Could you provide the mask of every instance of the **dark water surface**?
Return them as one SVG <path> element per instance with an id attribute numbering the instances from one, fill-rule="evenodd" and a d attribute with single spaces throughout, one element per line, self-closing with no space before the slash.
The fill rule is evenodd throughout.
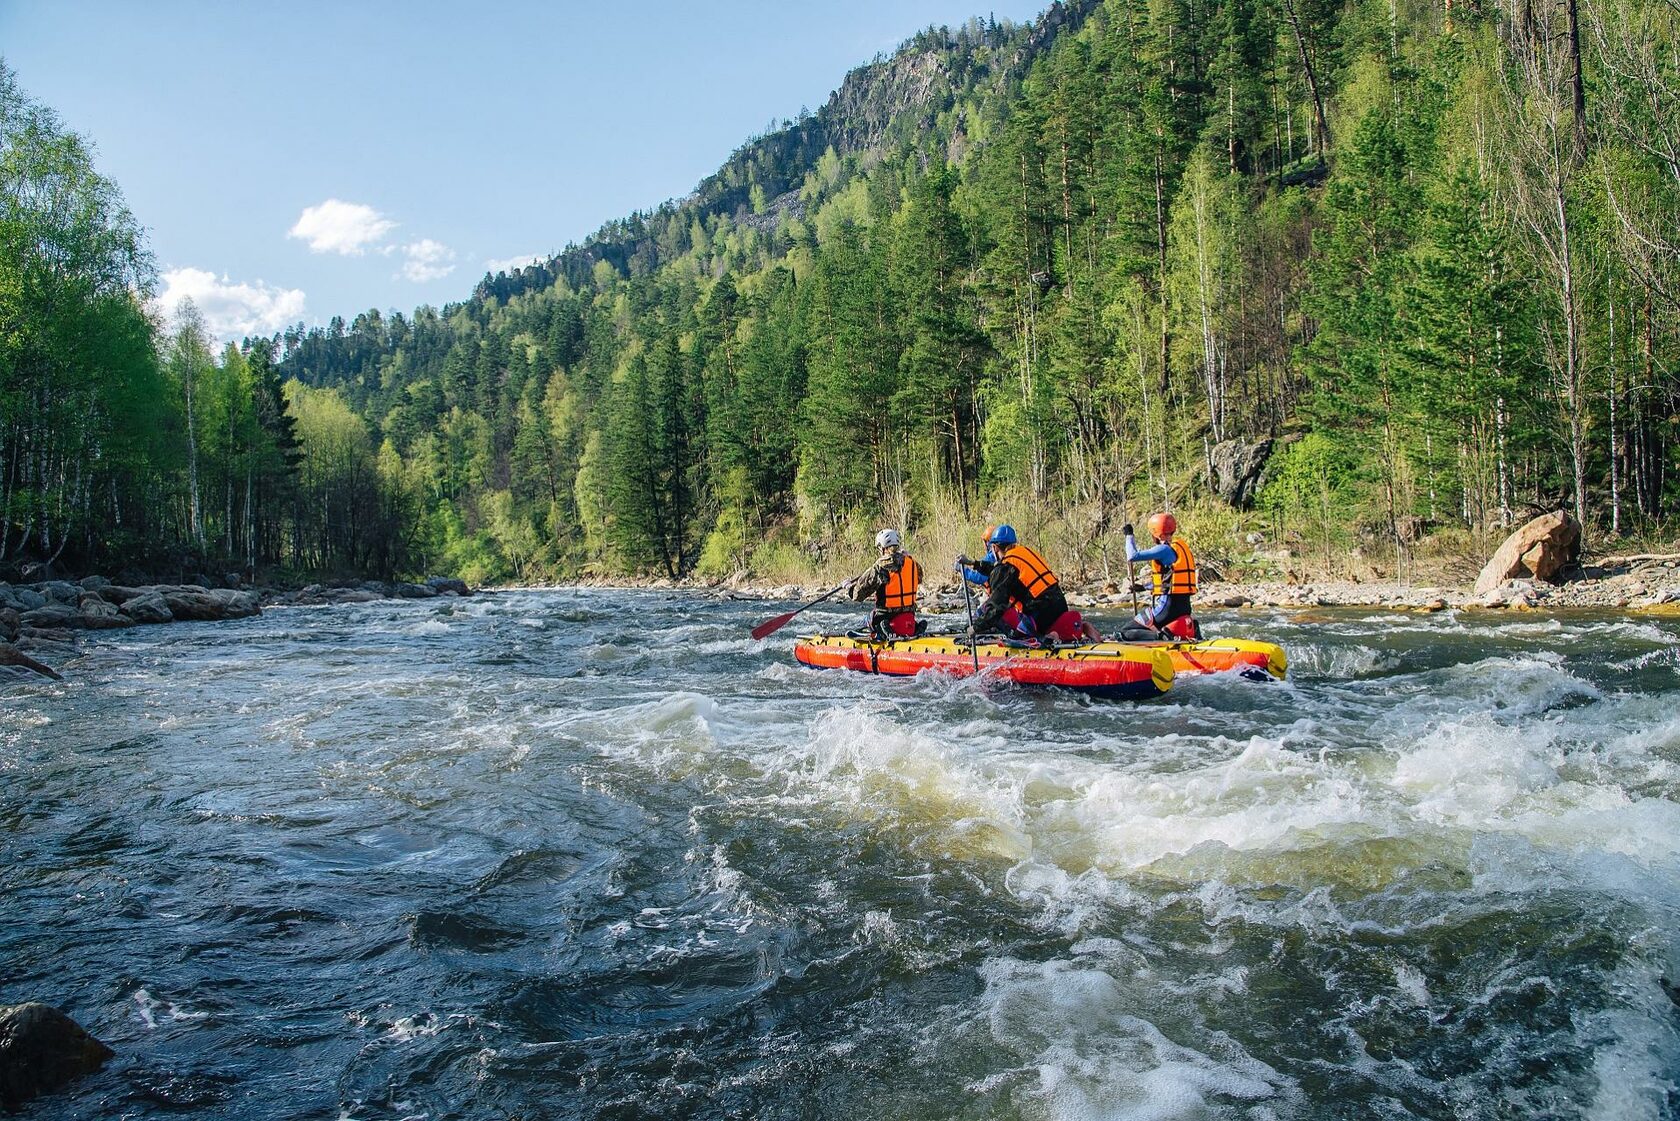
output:
<path id="1" fill-rule="evenodd" d="M 36 998 L 65 1008 L 119 1052 L 104 1072 L 26 1110 L 27 1117 L 456 1118 L 1670 1118 L 1680 1116 L 1680 1015 L 1659 979 L 1680 979 L 1680 625 L 1673 620 L 1252 613 L 1211 618 L 1209 631 L 1278 639 L 1293 656 L 1290 685 L 1183 678 L 1168 698 L 1136 706 L 940 679 L 888 680 L 797 667 L 790 628 L 758 644 L 745 631 L 780 607 L 657 594 L 561 591 L 272 611 L 241 623 L 145 628 L 92 637 L 62 683 L 0 683 L 0 1003 Z M 837 627 L 856 614 L 822 609 L 812 622 Z"/>

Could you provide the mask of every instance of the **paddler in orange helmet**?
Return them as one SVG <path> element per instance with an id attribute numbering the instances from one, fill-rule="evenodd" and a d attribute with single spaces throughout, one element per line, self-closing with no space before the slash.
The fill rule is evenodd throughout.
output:
<path id="1" fill-rule="evenodd" d="M 849 594 L 854 601 L 863 602 L 873 598 L 875 605 L 870 617 L 869 630 L 876 639 L 885 639 L 890 635 L 910 638 L 919 632 L 915 611 L 921 575 L 920 565 L 913 557 L 903 551 L 900 534 L 896 529 L 886 528 L 878 532 L 875 541 L 879 553 L 875 565 L 853 581 Z"/>
<path id="2" fill-rule="evenodd" d="M 988 559 L 971 564 L 959 557 L 958 566 L 966 580 L 982 579 L 991 591 L 973 624 L 973 633 L 1014 633 L 1028 637 L 1051 638 L 1066 642 L 1094 640 L 1098 636 L 1077 611 L 1070 610 L 1056 575 L 1037 551 L 1020 543 L 1012 526 L 1000 523 L 987 534 Z"/>
<path id="3" fill-rule="evenodd" d="M 1129 524 L 1122 526 L 1128 562 L 1145 561 L 1152 565 L 1154 603 L 1150 608 L 1140 613 L 1123 627 L 1120 638 L 1125 641 L 1149 641 L 1162 639 L 1195 640 L 1200 638 L 1200 629 L 1192 615 L 1191 596 L 1199 589 L 1196 564 L 1188 545 L 1174 536 L 1178 527 L 1176 519 L 1171 513 L 1159 512 L 1149 516 L 1146 526 L 1155 543 L 1151 548 L 1140 550 L 1136 547 L 1133 527 Z"/>

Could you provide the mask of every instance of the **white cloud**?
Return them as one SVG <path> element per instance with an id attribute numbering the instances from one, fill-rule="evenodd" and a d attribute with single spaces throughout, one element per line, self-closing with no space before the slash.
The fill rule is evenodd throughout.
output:
<path id="1" fill-rule="evenodd" d="M 454 270 L 456 255 L 452 249 L 430 238 L 424 238 L 419 241 L 405 245 L 403 251 L 406 258 L 401 275 L 408 280 L 421 283 L 442 278 Z"/>
<path id="2" fill-rule="evenodd" d="M 203 316 L 208 329 L 218 341 L 236 341 L 247 336 L 270 335 L 301 319 L 304 313 L 305 294 L 302 290 L 273 287 L 259 279 L 253 283 L 233 283 L 225 274 L 219 277 L 211 271 L 187 267 L 172 270 L 162 274 L 163 290 L 156 300 L 163 313 L 172 319 L 183 300 L 191 299 Z"/>
<path id="3" fill-rule="evenodd" d="M 547 255 L 539 254 L 529 254 L 499 259 L 492 259 L 484 261 L 484 267 L 487 272 L 492 275 L 503 272 L 511 273 L 526 266 L 547 261 Z"/>
<path id="4" fill-rule="evenodd" d="M 344 255 L 359 256 L 369 247 L 381 241 L 397 224 L 370 206 L 330 198 L 320 204 L 305 209 L 288 233 L 288 237 L 306 240 L 312 252 L 321 253 L 335 252 Z"/>

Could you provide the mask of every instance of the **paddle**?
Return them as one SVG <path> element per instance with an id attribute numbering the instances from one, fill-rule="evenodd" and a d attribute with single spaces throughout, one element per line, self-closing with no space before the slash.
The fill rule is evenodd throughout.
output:
<path id="1" fill-rule="evenodd" d="M 978 676 L 979 672 L 976 643 L 976 637 L 974 633 L 974 619 L 968 579 L 966 574 L 963 570 L 965 566 L 959 562 L 958 567 L 959 581 L 963 590 L 968 620 L 968 635 L 975 676 Z"/>
<path id="2" fill-rule="evenodd" d="M 780 629 L 802 612 L 823 602 L 852 585 L 858 579 L 854 576 L 828 592 L 790 612 L 776 616 L 757 625 L 750 632 L 753 639 L 761 639 Z"/>

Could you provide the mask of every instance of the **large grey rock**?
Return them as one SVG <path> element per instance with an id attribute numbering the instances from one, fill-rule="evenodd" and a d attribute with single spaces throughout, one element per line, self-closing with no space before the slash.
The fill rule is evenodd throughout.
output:
<path id="1" fill-rule="evenodd" d="M 1474 588 L 1474 595 L 1486 595 L 1510 579 L 1528 577 L 1550 581 L 1578 555 L 1580 529 L 1563 510 L 1535 518 L 1509 535 L 1482 569 Z"/>
<path id="2" fill-rule="evenodd" d="M 172 587 L 158 589 L 176 621 L 214 621 L 226 618 L 226 607 L 222 602 L 202 588 L 190 590 L 187 587 Z"/>
<path id="3" fill-rule="evenodd" d="M 133 619 L 120 613 L 118 607 L 93 594 L 84 594 L 80 607 L 80 627 L 93 630 L 118 629 L 136 625 Z"/>
<path id="4" fill-rule="evenodd" d="M 12 1111 L 36 1096 L 54 1091 L 75 1079 L 98 1070 L 115 1053 L 69 1017 L 46 1004 L 28 1003 L 14 1006 L 0 1006 L 0 1106 Z"/>
<path id="5" fill-rule="evenodd" d="M 54 602 L 23 612 L 20 617 L 22 625 L 45 629 L 71 627 L 79 626 L 80 611 L 75 606 Z"/>
<path id="6" fill-rule="evenodd" d="M 431 577 L 425 581 L 426 585 L 434 589 L 440 594 L 451 592 L 460 596 L 469 596 L 473 594 L 471 588 L 463 581 L 457 578 Z"/>
<path id="7" fill-rule="evenodd" d="M 225 612 L 224 618 L 242 618 L 261 614 L 260 597 L 255 591 L 232 589 L 218 589 L 209 593 L 223 605 Z"/>
<path id="8" fill-rule="evenodd" d="M 36 609 L 46 606 L 48 602 L 47 597 L 32 588 L 24 587 L 15 587 L 13 591 L 13 599 L 18 610 L 25 611 Z"/>
<path id="9" fill-rule="evenodd" d="M 137 590 L 135 595 L 125 598 L 120 605 L 120 612 L 138 623 L 157 624 L 174 622 L 174 615 L 165 598 L 153 589 Z"/>
<path id="10" fill-rule="evenodd" d="M 175 619 L 209 621 L 248 617 L 261 613 L 257 593 L 230 589 L 207 590 L 196 586 L 162 587 L 157 588 Z"/>
<path id="11" fill-rule="evenodd" d="M 91 575 L 80 580 L 80 587 L 85 591 L 95 591 L 111 585 L 111 581 L 103 576 L 95 575 Z"/>
<path id="12" fill-rule="evenodd" d="M 1210 485 L 1215 494 L 1237 509 L 1247 509 L 1252 505 L 1265 464 L 1272 451 L 1273 443 L 1269 438 L 1252 443 L 1234 439 L 1215 444 L 1209 451 Z"/>
<path id="13" fill-rule="evenodd" d="M 9 583 L 0 580 L 0 607 L 7 607 L 17 610 L 21 610 L 21 605 L 16 597 L 15 591 Z"/>
<path id="14" fill-rule="evenodd" d="M 19 635 L 22 626 L 20 615 L 14 608 L 7 606 L 0 606 L 0 641 L 9 642 L 15 642 Z"/>
<path id="15" fill-rule="evenodd" d="M 397 597 L 412 599 L 432 598 L 440 594 L 438 590 L 426 584 L 406 583 L 395 584 L 394 590 Z"/>
<path id="16" fill-rule="evenodd" d="M 67 581 L 49 581 L 35 585 L 37 590 L 47 597 L 49 601 L 67 604 L 76 604 L 80 597 L 82 590 L 78 585 Z"/>

